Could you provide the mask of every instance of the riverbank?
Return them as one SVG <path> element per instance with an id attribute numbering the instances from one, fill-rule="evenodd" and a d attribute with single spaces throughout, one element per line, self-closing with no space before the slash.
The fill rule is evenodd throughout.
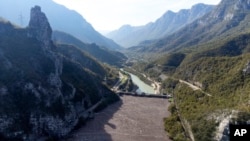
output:
<path id="1" fill-rule="evenodd" d="M 128 72 L 133 75 L 137 76 L 141 81 L 150 86 L 153 88 L 153 92 L 150 93 L 152 94 L 161 94 L 161 83 L 151 79 L 150 77 L 146 76 L 146 74 L 140 73 L 135 70 L 132 68 L 126 68 L 125 71 Z"/>
<path id="2" fill-rule="evenodd" d="M 152 84 L 151 84 L 154 89 L 156 95 L 157 94 L 161 94 L 161 83 L 155 81 L 154 80 Z"/>
<path id="3" fill-rule="evenodd" d="M 124 71 L 131 73 L 135 75 L 139 78 L 145 83 L 148 85 L 151 85 L 152 83 L 152 81 L 148 79 L 148 76 L 147 78 L 146 74 L 141 73 L 132 68 L 123 68 Z"/>
<path id="4" fill-rule="evenodd" d="M 110 89 L 115 92 L 121 91 L 126 92 L 135 92 L 138 88 L 137 86 L 133 84 L 131 77 L 129 73 L 123 71 L 119 71 L 119 79 L 115 85 Z"/>

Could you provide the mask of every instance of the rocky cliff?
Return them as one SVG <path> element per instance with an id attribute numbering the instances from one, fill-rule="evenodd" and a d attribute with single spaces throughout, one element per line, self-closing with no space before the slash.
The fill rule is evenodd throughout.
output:
<path id="1" fill-rule="evenodd" d="M 54 45 L 51 39 L 51 28 L 45 15 L 39 6 L 36 6 L 31 9 L 31 17 L 29 27 L 25 28 L 16 28 L 8 22 L 0 22 L 0 86 L 0 140 L 25 140 L 30 141 L 37 140 L 41 138 L 60 138 L 65 136 L 77 126 L 87 119 L 91 114 L 93 109 L 91 107 L 103 102 L 108 103 L 118 100 L 118 97 L 105 86 L 102 83 L 104 76 L 108 76 L 108 71 L 92 58 L 78 50 L 77 58 L 72 55 L 68 55 L 61 51 L 61 47 Z M 69 46 L 65 45 L 70 53 L 78 49 L 73 46 Z"/>
<path id="2" fill-rule="evenodd" d="M 46 45 L 44 46 L 48 46 L 50 41 L 51 41 L 52 31 L 52 30 L 45 14 L 41 12 L 41 8 L 39 6 L 35 6 L 35 7 L 31 9 L 29 26 L 31 36 L 32 36 L 43 42 Z"/>

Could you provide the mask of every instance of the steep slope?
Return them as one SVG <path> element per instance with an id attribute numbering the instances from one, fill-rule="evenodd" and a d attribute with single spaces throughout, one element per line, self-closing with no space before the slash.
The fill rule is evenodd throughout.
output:
<path id="1" fill-rule="evenodd" d="M 112 39 L 121 45 L 125 47 L 130 47 L 136 45 L 145 40 L 149 40 L 156 39 L 163 37 L 164 35 L 168 35 L 180 29 L 186 25 L 201 17 L 212 10 L 215 7 L 211 5 L 200 4 L 196 4 L 190 9 L 185 9 L 181 10 L 177 13 L 171 12 L 173 11 L 168 11 L 161 17 L 156 21 L 154 23 L 150 23 L 144 26 L 134 27 L 127 25 L 126 25 L 115 31 L 111 32 L 108 34 L 106 36 Z"/>
<path id="2" fill-rule="evenodd" d="M 220 39 L 211 42 L 202 44 L 191 48 L 185 49 L 185 48 L 176 52 L 172 52 L 149 64 L 144 68 L 144 72 L 149 74 L 156 79 L 161 79 L 164 93 L 174 93 L 174 103 L 169 110 L 172 112 L 172 116 L 166 119 L 165 120 L 165 126 L 172 140 L 183 140 L 187 137 L 183 136 L 184 132 L 185 132 L 188 137 L 191 132 L 195 140 L 205 140 L 209 141 L 218 140 L 229 140 L 228 129 L 229 123 L 237 124 L 235 121 L 245 124 L 249 121 L 249 109 L 250 73 L 250 33 L 246 34 L 241 34 L 235 37 L 226 38 L 222 40 Z M 194 85 L 200 89 L 193 90 L 188 84 Z M 186 128 L 185 131 L 183 131 L 180 119 Z M 184 80 L 189 83 L 183 83 L 180 80 Z"/>
<path id="3" fill-rule="evenodd" d="M 84 121 L 90 116 L 92 111 L 87 112 L 87 110 L 100 101 L 107 103 L 113 102 L 119 98 L 105 86 L 101 82 L 106 75 L 108 80 L 110 75 L 106 69 L 93 59 L 76 48 L 68 45 L 59 46 L 55 46 L 51 40 L 52 30 L 44 13 L 42 13 L 40 7 L 36 6 L 31 9 L 31 19 L 27 28 L 19 28 L 15 27 L 8 22 L 0 22 L 0 99 L 0 140 L 24 140 L 31 141 L 46 137 L 59 138 L 66 135 L 71 131 L 79 124 Z"/>
<path id="4" fill-rule="evenodd" d="M 169 53 L 147 65 L 146 69 L 150 69 L 156 66 L 157 66 L 159 70 L 163 71 L 165 73 L 172 73 L 171 68 L 175 70 L 177 68 L 184 65 L 188 68 L 189 64 L 202 58 L 223 57 L 232 57 L 239 56 L 243 54 L 246 54 L 250 52 L 250 35 L 249 33 L 247 34 L 242 34 L 235 37 L 230 38 L 226 38 L 222 40 L 216 40 L 212 42 L 201 44 L 191 48 L 187 49 L 183 49 L 179 51 L 175 52 Z M 187 78 L 190 74 L 188 71 L 187 74 L 183 74 L 182 76 Z M 186 72 L 181 72 L 183 73 L 187 72 L 185 71 Z"/>
<path id="5" fill-rule="evenodd" d="M 101 62 L 107 63 L 111 65 L 120 66 L 123 64 L 126 59 L 126 58 L 122 53 L 115 51 L 113 51 L 103 47 L 101 47 L 93 43 L 94 44 L 88 44 L 84 43 L 76 38 L 66 33 L 58 31 L 54 31 L 52 35 L 52 38 L 54 42 L 58 43 L 71 44 L 78 47 L 89 54 L 97 59 Z"/>
<path id="6" fill-rule="evenodd" d="M 212 11 L 201 18 L 184 27 L 180 30 L 159 40 L 154 40 L 148 43 L 139 45 L 130 50 L 141 52 L 168 52 L 172 50 L 176 50 L 182 48 L 188 47 L 209 41 L 214 39 L 221 38 L 221 39 L 226 38 L 232 36 L 236 36 L 241 33 L 245 33 L 250 32 L 250 27 L 249 23 L 250 15 L 250 5 L 249 0 L 222 0 L 220 4 Z"/>
<path id="7" fill-rule="evenodd" d="M 0 0 L 0 12 L 2 17 L 7 19 L 16 24 L 23 25 L 21 26 L 25 26 L 28 24 L 29 18 L 29 8 L 35 5 L 39 5 L 43 7 L 44 11 L 47 15 L 51 25 L 54 30 L 56 30 L 63 31 L 72 35 L 79 39 L 83 42 L 90 43 L 95 43 L 101 46 L 104 46 L 108 48 L 118 50 L 116 49 L 121 49 L 120 46 L 111 40 L 103 36 L 94 29 L 80 14 L 75 11 L 70 10 L 63 6 L 56 3 L 51 0 L 27 0 L 19 1 L 11 0 L 7 1 L 3 0 Z"/>
<path id="8" fill-rule="evenodd" d="M 172 112 L 172 116 L 165 120 L 165 126 L 172 140 L 185 140 L 184 132 L 187 136 L 192 137 L 196 140 L 208 141 L 217 140 L 229 140 L 228 129 L 230 124 L 248 124 L 250 115 L 249 114 L 250 69 L 250 41 L 249 8 L 250 0 L 223 0 L 214 11 L 185 27 L 178 32 L 157 41 L 152 41 L 150 45 L 146 43 L 140 47 L 135 47 L 133 51 L 148 53 L 154 52 L 159 56 L 160 52 L 167 53 L 150 64 L 144 67 L 144 71 L 154 77 L 163 81 L 162 85 L 166 93 L 173 93 L 174 99 L 174 103 L 169 110 Z M 184 80 L 200 89 L 194 90 L 186 83 L 179 80 Z"/>

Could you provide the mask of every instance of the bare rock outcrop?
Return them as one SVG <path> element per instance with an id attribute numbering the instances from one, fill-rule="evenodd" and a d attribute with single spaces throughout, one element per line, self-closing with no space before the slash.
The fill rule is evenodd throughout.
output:
<path id="1" fill-rule="evenodd" d="M 56 139 L 61 138 L 67 135 L 78 125 L 89 118 L 96 104 L 103 101 L 103 97 L 107 98 L 114 94 L 102 84 L 100 77 L 94 74 L 90 68 L 92 64 L 83 65 L 72 60 L 72 56 L 66 56 L 64 52 L 60 52 L 57 46 L 51 40 L 51 36 L 52 30 L 46 16 L 41 10 L 40 6 L 36 6 L 31 9 L 29 26 L 26 28 L 16 28 L 8 22 L 0 22 L 0 75 L 0 84 L 0 140 L 19 140 L 30 141 L 39 140 L 43 138 L 47 139 L 51 137 Z M 95 60 L 83 53 L 78 55 L 82 62 L 86 62 L 89 59 L 91 63 Z M 101 70 L 105 70 L 102 66 L 96 64 L 94 69 Z M 69 48 L 69 52 L 75 48 L 73 46 Z M 102 75 L 106 75 L 104 71 Z"/>
<path id="2" fill-rule="evenodd" d="M 31 36 L 36 38 L 38 40 L 43 42 L 45 46 L 48 46 L 51 41 L 52 31 L 51 27 L 45 14 L 41 11 L 41 7 L 37 6 L 36 6 L 31 9 L 30 18 L 29 26 L 30 32 L 29 32 Z"/>
<path id="3" fill-rule="evenodd" d="M 245 75 L 250 74 L 250 61 L 246 64 L 246 68 L 243 69 L 244 76 Z"/>

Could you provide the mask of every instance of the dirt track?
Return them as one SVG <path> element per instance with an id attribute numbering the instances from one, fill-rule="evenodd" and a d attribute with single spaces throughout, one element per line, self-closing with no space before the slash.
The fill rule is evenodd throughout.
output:
<path id="1" fill-rule="evenodd" d="M 163 118 L 169 115 L 167 108 L 169 104 L 166 99 L 152 98 L 145 98 L 129 96 L 123 96 L 121 101 L 114 104 L 110 106 L 101 112 L 97 114 L 95 118 L 87 123 L 86 125 L 77 131 L 73 134 L 71 139 L 68 139 L 68 141 L 169 141 L 169 140 L 164 130 L 163 122 Z"/>

